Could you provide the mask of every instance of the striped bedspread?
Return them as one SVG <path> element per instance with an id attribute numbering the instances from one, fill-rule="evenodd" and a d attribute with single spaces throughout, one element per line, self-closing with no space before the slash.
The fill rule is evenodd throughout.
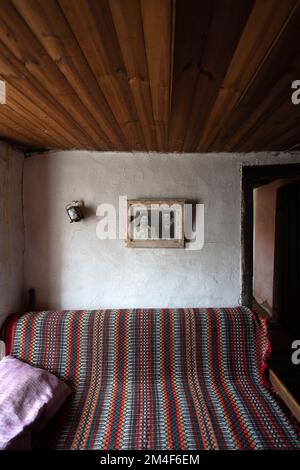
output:
<path id="1" fill-rule="evenodd" d="M 65 405 L 50 441 L 50 447 L 58 449 L 248 449 L 300 449 L 299 430 L 285 413 L 264 378 L 265 363 L 269 348 L 266 323 L 246 308 L 226 309 L 103 310 L 95 311 L 59 311 L 27 313 L 11 321 L 6 328 L 12 339 L 12 354 L 33 365 L 47 369 L 72 385 L 73 395 Z"/>

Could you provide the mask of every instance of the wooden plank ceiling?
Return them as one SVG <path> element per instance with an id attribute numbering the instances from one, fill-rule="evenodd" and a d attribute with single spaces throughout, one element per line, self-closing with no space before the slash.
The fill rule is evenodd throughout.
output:
<path id="1" fill-rule="evenodd" d="M 287 150 L 300 146 L 300 107 L 291 103 L 291 82 L 300 78 L 300 2 L 296 0 L 163 0 L 0 0 L 0 79 L 6 82 L 7 103 L 0 105 L 0 138 L 31 149 L 51 148 L 72 149 L 167 151 L 188 152 Z"/>

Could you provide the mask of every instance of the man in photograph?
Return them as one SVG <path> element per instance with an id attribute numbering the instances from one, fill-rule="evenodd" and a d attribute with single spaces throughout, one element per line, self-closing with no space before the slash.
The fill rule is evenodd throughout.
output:
<path id="1" fill-rule="evenodd" d="M 143 213 L 139 215 L 136 217 L 140 219 L 138 221 L 134 231 L 134 239 L 145 240 L 149 239 L 151 236 L 151 228 L 148 222 L 148 215 L 147 213 Z"/>

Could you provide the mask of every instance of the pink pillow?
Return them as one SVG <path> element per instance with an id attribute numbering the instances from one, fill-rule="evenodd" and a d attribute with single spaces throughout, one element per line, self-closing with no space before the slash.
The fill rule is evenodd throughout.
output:
<path id="1" fill-rule="evenodd" d="M 70 387 L 52 374 L 45 370 L 33 367 L 11 356 L 6 356 L 0 362 L 0 449 L 15 448 L 30 448 L 30 439 L 28 439 L 29 430 L 37 431 L 46 425 L 62 405 L 67 397 L 71 392 Z"/>

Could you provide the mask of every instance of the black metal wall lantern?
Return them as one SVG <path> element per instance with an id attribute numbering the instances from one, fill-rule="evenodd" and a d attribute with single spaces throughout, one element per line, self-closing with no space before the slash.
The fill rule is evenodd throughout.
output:
<path id="1" fill-rule="evenodd" d="M 82 207 L 82 203 L 79 201 L 72 201 L 72 203 L 71 203 L 66 206 L 66 210 L 69 217 L 71 223 L 76 222 L 78 222 L 84 218 L 81 208 Z"/>

